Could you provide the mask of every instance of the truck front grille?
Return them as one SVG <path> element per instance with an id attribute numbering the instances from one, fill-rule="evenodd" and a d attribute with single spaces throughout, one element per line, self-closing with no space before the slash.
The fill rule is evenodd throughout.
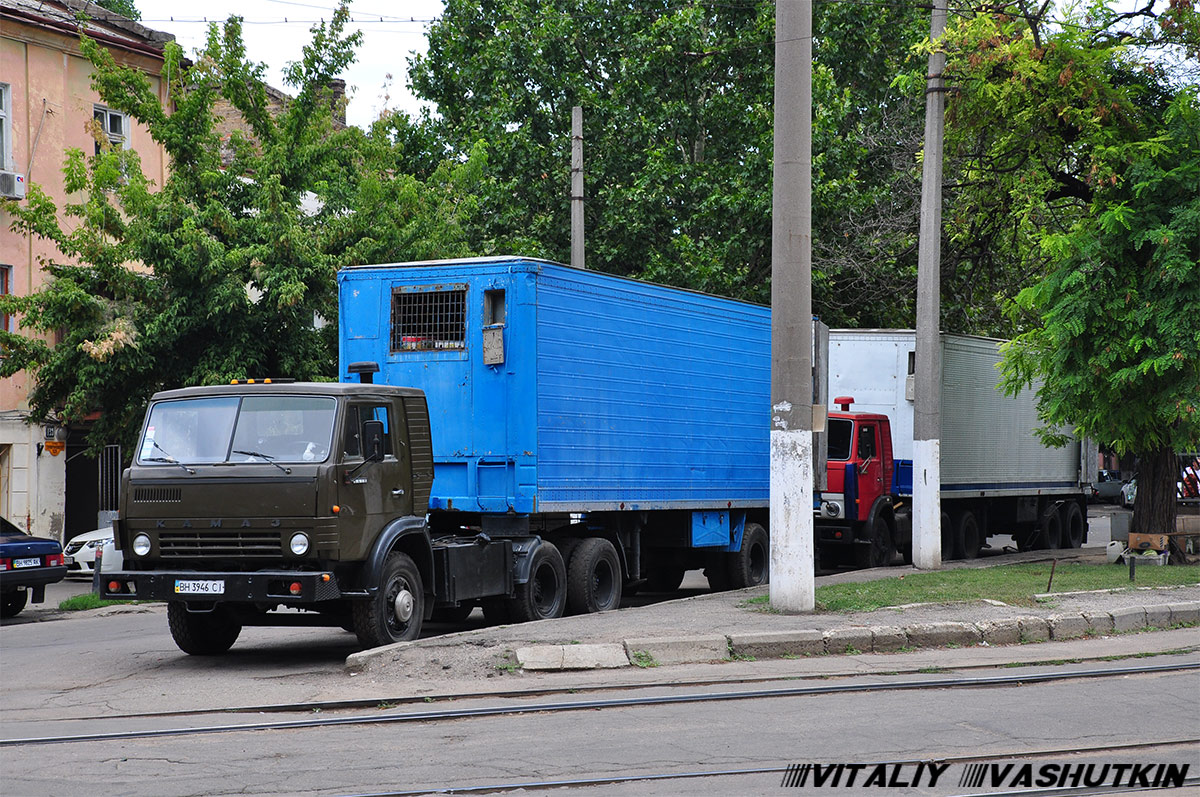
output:
<path id="1" fill-rule="evenodd" d="M 197 558 L 278 558 L 281 554 L 281 533 L 263 530 L 218 531 L 209 529 L 204 531 L 181 531 L 159 532 L 159 552 L 163 559 Z"/>
<path id="2" fill-rule="evenodd" d="M 182 492 L 180 487 L 136 487 L 133 492 L 133 501 L 139 503 L 177 503 L 182 501 Z"/>

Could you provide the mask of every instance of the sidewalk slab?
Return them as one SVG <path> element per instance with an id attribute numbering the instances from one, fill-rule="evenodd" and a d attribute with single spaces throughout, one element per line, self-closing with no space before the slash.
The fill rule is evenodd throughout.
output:
<path id="1" fill-rule="evenodd" d="M 903 628 L 894 626 L 875 626 L 870 629 L 872 634 L 872 650 L 876 653 L 895 652 L 907 647 L 908 643 L 907 635 Z"/>
<path id="2" fill-rule="evenodd" d="M 938 647 L 956 645 L 961 646 L 977 644 L 981 639 L 980 631 L 972 624 L 960 622 L 934 622 L 930 623 L 920 623 L 908 626 L 906 632 L 910 645 L 914 647 Z"/>
<path id="3" fill-rule="evenodd" d="M 1042 642 L 1049 641 L 1050 637 L 1050 627 L 1047 619 L 1034 616 L 1022 616 L 1017 618 L 1020 630 L 1021 642 Z"/>
<path id="4" fill-rule="evenodd" d="M 1143 607 L 1112 608 L 1109 613 L 1113 621 L 1113 631 L 1117 632 L 1138 630 L 1146 626 L 1146 613 Z"/>
<path id="5" fill-rule="evenodd" d="M 1171 615 L 1171 621 L 1173 625 L 1188 623 L 1195 623 L 1200 622 L 1200 602 L 1194 602 L 1176 603 L 1169 604 Z"/>
<path id="6" fill-rule="evenodd" d="M 1015 618 L 1004 618 L 995 620 L 983 621 L 975 624 L 982 636 L 983 641 L 991 646 L 1008 645 L 1017 645 L 1021 639 L 1020 622 Z"/>
<path id="7" fill-rule="evenodd" d="M 1087 634 L 1089 627 L 1087 620 L 1080 614 L 1063 614 L 1059 615 L 1052 615 L 1048 620 L 1051 638 L 1055 640 L 1082 638 Z"/>

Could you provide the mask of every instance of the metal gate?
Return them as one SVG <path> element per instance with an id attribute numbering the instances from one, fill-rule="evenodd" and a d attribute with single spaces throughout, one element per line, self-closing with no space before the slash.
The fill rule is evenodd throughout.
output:
<path id="1" fill-rule="evenodd" d="M 119 504 L 123 460 L 121 446 L 117 445 L 106 445 L 100 455 L 98 465 L 98 510 L 97 519 L 98 527 L 107 527 L 117 517 Z"/>

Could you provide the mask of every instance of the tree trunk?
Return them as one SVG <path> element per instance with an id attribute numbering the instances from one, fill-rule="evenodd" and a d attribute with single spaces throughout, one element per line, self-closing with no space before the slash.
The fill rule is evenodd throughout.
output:
<path id="1" fill-rule="evenodd" d="M 1167 534 L 1175 531 L 1177 513 L 1176 484 L 1178 476 L 1178 458 L 1173 450 L 1164 448 L 1141 454 L 1139 461 L 1139 468 L 1137 478 L 1137 491 L 1132 522 L 1132 532 L 1144 534 Z M 1180 544 L 1173 538 L 1170 545 L 1172 563 L 1187 563 L 1187 558 Z"/>

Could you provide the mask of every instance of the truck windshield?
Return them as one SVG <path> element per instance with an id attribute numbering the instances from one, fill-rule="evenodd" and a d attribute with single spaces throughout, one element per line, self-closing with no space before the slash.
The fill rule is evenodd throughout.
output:
<path id="1" fill-rule="evenodd" d="M 151 465 L 206 464 L 225 462 L 317 462 L 326 460 L 329 455 L 335 418 L 336 400 L 330 397 L 300 396 L 227 396 L 166 401 L 153 404 L 138 451 L 138 463 Z"/>
<path id="2" fill-rule="evenodd" d="M 827 420 L 827 460 L 832 461 L 845 461 L 850 459 L 851 446 L 853 429 L 853 422 L 849 420 L 832 418 Z"/>

